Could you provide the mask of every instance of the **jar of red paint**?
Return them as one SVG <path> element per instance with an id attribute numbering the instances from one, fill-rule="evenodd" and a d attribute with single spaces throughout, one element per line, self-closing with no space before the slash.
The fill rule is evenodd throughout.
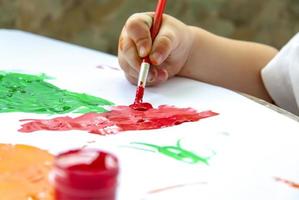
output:
<path id="1" fill-rule="evenodd" d="M 117 180 L 119 170 L 118 159 L 113 155 L 107 152 L 94 149 L 75 149 L 77 150 L 72 150 L 59 154 L 55 159 L 54 164 L 54 168 L 51 175 L 54 186 L 56 200 L 115 200 L 116 196 Z"/>

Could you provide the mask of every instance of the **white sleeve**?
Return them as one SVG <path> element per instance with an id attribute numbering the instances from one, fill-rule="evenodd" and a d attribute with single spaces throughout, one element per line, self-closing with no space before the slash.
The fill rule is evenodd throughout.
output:
<path id="1" fill-rule="evenodd" d="M 261 72 L 263 81 L 268 92 L 276 104 L 282 108 L 291 112 L 299 116 L 299 33 L 296 34 L 280 51 L 267 65 Z"/>

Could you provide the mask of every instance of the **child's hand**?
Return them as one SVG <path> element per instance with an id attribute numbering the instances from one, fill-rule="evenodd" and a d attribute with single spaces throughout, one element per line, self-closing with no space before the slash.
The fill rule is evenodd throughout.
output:
<path id="1" fill-rule="evenodd" d="M 153 43 L 150 34 L 150 28 L 152 24 L 153 13 L 133 14 L 127 21 L 120 36 L 118 52 L 118 57 L 120 65 L 124 71 L 127 78 L 132 84 L 137 84 L 140 66 L 143 57 L 150 56 L 151 63 L 152 63 L 148 77 L 147 85 L 154 85 L 165 81 L 179 72 L 187 61 L 193 41 L 193 37 L 188 26 L 174 18 L 168 15 L 163 15 L 163 21 L 159 32 Z"/>

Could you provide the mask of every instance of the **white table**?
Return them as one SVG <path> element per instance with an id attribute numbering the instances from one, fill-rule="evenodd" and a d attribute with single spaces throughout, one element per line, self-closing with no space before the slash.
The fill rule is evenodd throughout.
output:
<path id="1" fill-rule="evenodd" d="M 118 200 L 157 199 L 168 199 L 245 200 L 259 199 L 264 200 L 294 200 L 299 198 L 299 191 L 274 180 L 275 176 L 299 182 L 299 124 L 295 121 L 270 109 L 229 90 L 182 78 L 174 78 L 159 87 L 146 89 L 145 99 L 156 106 L 162 104 L 170 104 L 180 107 L 193 107 L 200 111 L 211 109 L 221 115 L 196 122 L 163 129 L 147 131 L 130 131 L 104 137 L 79 131 L 59 132 L 43 131 L 30 134 L 24 134 L 17 132 L 20 124 L 19 119 L 30 118 L 50 118 L 51 116 L 26 113 L 0 113 L 0 143 L 20 143 L 32 145 L 48 150 L 54 154 L 72 148 L 81 147 L 85 145 L 110 151 L 116 154 L 121 162 L 120 186 L 118 192 Z M 118 104 L 128 105 L 132 102 L 135 90 L 135 86 L 130 85 L 125 79 L 121 71 L 108 69 L 102 70 L 96 67 L 100 65 L 118 67 L 117 58 L 111 55 L 28 33 L 12 30 L 0 30 L 0 70 L 35 74 L 43 72 L 55 78 L 49 81 L 59 87 L 78 92 L 83 92 L 96 96 L 103 97 Z M 141 151 L 131 148 L 125 148 L 132 142 L 149 142 L 162 145 L 174 145 L 178 139 L 182 139 L 182 145 L 195 152 L 210 151 L 216 152 L 209 166 L 197 165 L 189 165 L 155 153 Z M 170 187 L 166 191 L 149 194 L 150 191 L 165 188 Z"/>

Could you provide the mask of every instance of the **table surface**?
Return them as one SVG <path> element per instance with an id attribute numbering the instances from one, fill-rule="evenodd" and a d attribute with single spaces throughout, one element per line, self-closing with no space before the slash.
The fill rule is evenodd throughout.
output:
<path id="1" fill-rule="evenodd" d="M 53 117 L 48 115 L 40 115 L 29 113 L 0 113 L 0 121 L 5 121 L 5 126 L 0 126 L 0 143 L 17 143 L 33 145 L 49 151 L 54 154 L 73 148 L 83 147 L 101 148 L 112 152 L 117 155 L 122 163 L 118 196 L 118 200 L 157 199 L 171 199 L 176 200 L 185 199 L 188 194 L 188 200 L 194 199 L 219 200 L 250 200 L 254 199 L 289 200 L 295 200 L 299 198 L 298 190 L 276 181 L 273 177 L 283 178 L 299 183 L 299 161 L 298 157 L 299 147 L 299 128 L 298 117 L 291 114 L 273 105 L 248 95 L 243 96 L 235 92 L 222 88 L 192 80 L 176 77 L 157 87 L 147 88 L 145 98 L 156 106 L 160 105 L 164 102 L 179 107 L 190 107 L 200 110 L 211 109 L 221 114 L 216 116 L 193 123 L 188 123 L 177 126 L 154 130 L 142 131 L 129 131 L 115 135 L 101 136 L 80 131 L 61 132 L 41 131 L 31 134 L 22 134 L 16 130 L 20 127 L 20 119 L 47 119 Z M 65 88 L 71 91 L 82 92 L 96 96 L 104 95 L 117 105 L 128 105 L 131 101 L 136 88 L 128 83 L 120 70 L 114 70 L 119 67 L 115 56 L 58 41 L 24 32 L 12 30 L 0 30 L 0 69 L 6 71 L 13 71 L 34 74 L 45 73 L 53 78 L 49 82 L 61 88 Z M 213 156 L 209 165 L 191 165 L 152 151 L 146 151 L 136 148 L 127 148 L 137 142 L 154 144 L 163 147 L 183 147 L 197 155 Z"/>
<path id="2" fill-rule="evenodd" d="M 299 122 L 299 116 L 296 115 L 281 108 L 275 105 L 263 100 L 253 96 L 247 94 L 241 93 L 239 94 L 243 95 L 248 98 L 260 104 L 277 112 L 283 115 L 288 117 L 289 118 L 298 122 Z"/>

